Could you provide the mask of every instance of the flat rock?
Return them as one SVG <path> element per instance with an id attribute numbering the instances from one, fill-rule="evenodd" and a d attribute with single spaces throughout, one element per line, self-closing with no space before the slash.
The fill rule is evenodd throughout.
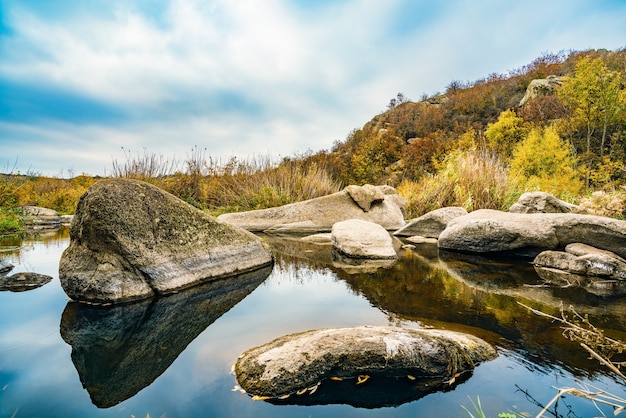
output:
<path id="1" fill-rule="evenodd" d="M 9 276 L 3 275 L 0 276 L 0 291 L 4 291 L 21 292 L 34 289 L 42 286 L 48 283 L 52 280 L 51 276 L 30 272 L 21 272 Z"/>
<path id="2" fill-rule="evenodd" d="M 408 222 L 405 226 L 394 233 L 394 235 L 407 237 L 414 236 L 420 236 L 426 238 L 438 238 L 441 233 L 447 226 L 450 221 L 460 216 L 467 215 L 467 211 L 461 207 L 446 207 L 444 208 L 436 209 Z"/>
<path id="3" fill-rule="evenodd" d="M 606 217 L 567 213 L 558 214 L 552 213 L 543 213 L 523 214 L 484 209 L 472 212 L 467 215 L 453 219 L 439 237 L 438 245 L 440 249 L 478 253 L 505 252 L 534 258 L 542 251 L 562 248 L 571 243 L 582 243 L 613 252 L 622 257 L 626 257 L 626 222 Z"/>
<path id="4" fill-rule="evenodd" d="M 342 191 L 321 197 L 274 208 L 219 215 L 218 219 L 231 224 L 256 232 L 264 231 L 270 233 L 307 233 L 330 232 L 334 223 L 350 219 L 359 219 L 376 223 L 388 230 L 397 230 L 405 225 L 403 209 L 406 202 L 392 187 L 386 186 L 349 186 Z"/>
<path id="5" fill-rule="evenodd" d="M 235 365 L 237 381 L 248 394 L 272 398 L 302 393 L 308 389 L 308 394 L 316 390 L 321 382 L 328 379 L 363 379 L 367 376 L 374 380 L 379 377 L 406 376 L 425 376 L 451 377 L 458 373 L 473 369 L 478 363 L 495 358 L 497 354 L 493 347 L 477 337 L 456 332 L 431 329 L 408 329 L 380 326 L 362 326 L 349 328 L 315 330 L 281 337 L 271 342 L 244 352 Z"/>
<path id="6" fill-rule="evenodd" d="M 537 267 L 555 269 L 581 276 L 596 277 L 626 281 L 626 261 L 612 252 L 595 248 L 584 244 L 576 243 L 565 246 L 565 251 L 543 251 L 534 259 L 533 264 Z"/>
<path id="7" fill-rule="evenodd" d="M 577 208 L 577 206 L 559 199 L 549 193 L 541 192 L 528 192 L 521 195 L 517 202 L 512 205 L 509 209 L 509 212 L 518 213 L 569 213 L 573 211 Z"/>
<path id="8" fill-rule="evenodd" d="M 47 208 L 35 206 L 24 206 L 21 208 L 23 216 L 23 222 L 26 227 L 30 229 L 56 229 L 62 227 L 62 218 L 55 210 Z"/>
<path id="9" fill-rule="evenodd" d="M 127 179 L 113 179 L 96 182 L 80 199 L 70 231 L 71 244 L 62 255 L 59 268 L 60 284 L 71 299 L 95 303 L 111 303 L 131 301 L 170 293 L 207 281 L 247 272 L 273 263 L 272 251 L 256 236 L 238 227 L 221 222 L 172 195 L 144 182 Z"/>
<path id="10" fill-rule="evenodd" d="M 331 237 L 333 249 L 343 255 L 353 258 L 376 259 L 394 259 L 398 256 L 394 247 L 392 238 L 387 230 L 380 225 L 375 223 L 356 219 L 352 219 L 335 223 L 332 228 Z"/>

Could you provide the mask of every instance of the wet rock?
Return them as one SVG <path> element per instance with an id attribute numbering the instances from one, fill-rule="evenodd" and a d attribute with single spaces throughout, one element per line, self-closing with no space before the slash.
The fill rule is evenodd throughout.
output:
<path id="1" fill-rule="evenodd" d="M 396 230 L 405 225 L 403 210 L 406 201 L 398 195 L 396 190 L 388 186 L 363 186 L 359 192 L 359 186 L 349 186 L 340 192 L 318 198 L 274 208 L 220 215 L 218 219 L 251 231 L 264 231 L 270 233 L 306 233 L 329 232 L 334 223 L 350 219 L 358 219 L 376 223 L 388 230 Z"/>
<path id="2" fill-rule="evenodd" d="M 193 340 L 209 326 L 243 299 L 263 282 L 273 269 L 269 266 L 239 276 L 234 280 L 218 280 L 191 288 L 165 297 L 112 306 L 101 306 L 72 302 L 68 303 L 62 315 L 60 327 L 61 336 L 72 348 L 71 356 L 83 386 L 88 391 L 94 405 L 100 408 L 108 408 L 128 399 L 150 384 L 166 370 Z"/>
<path id="3" fill-rule="evenodd" d="M 114 179 L 97 182 L 81 197 L 70 232 L 71 242 L 61 257 L 59 272 L 61 284 L 66 293 L 74 300 L 96 303 L 114 303 L 132 301 L 170 293 L 210 280 L 239 274 L 272 264 L 273 258 L 271 251 L 258 237 L 242 229 L 219 221 L 168 193 L 144 182 L 126 179 Z"/>
<path id="4" fill-rule="evenodd" d="M 517 202 L 512 205 L 509 209 L 509 212 L 518 213 L 571 213 L 577 206 L 561 200 L 550 194 L 543 192 L 528 192 L 521 195 Z"/>
<path id="5" fill-rule="evenodd" d="M 461 207 L 445 207 L 427 213 L 411 221 L 406 225 L 394 233 L 394 235 L 407 237 L 414 236 L 420 236 L 426 238 L 438 238 L 441 233 L 447 226 L 450 221 L 460 216 L 466 215 L 467 211 Z"/>
<path id="6" fill-rule="evenodd" d="M 587 287 L 592 288 L 594 293 L 609 294 L 623 294 L 626 287 L 626 260 L 609 251 L 601 250 L 584 244 L 576 243 L 566 246 L 565 251 L 545 251 L 541 253 L 534 259 L 533 263 L 538 273 L 546 282 L 569 287 Z"/>
<path id="7" fill-rule="evenodd" d="M 613 252 L 622 257 L 626 256 L 626 222 L 606 217 L 566 213 L 561 214 L 549 213 L 523 214 L 484 209 L 475 211 L 452 220 L 441 234 L 438 243 L 440 249 L 479 253 L 490 253 L 505 252 L 533 258 L 542 251 L 562 248 L 571 243 L 583 243 Z"/>
<path id="8" fill-rule="evenodd" d="M 30 272 L 20 272 L 10 276 L 0 275 L 0 291 L 4 291 L 21 292 L 34 289 L 42 286 L 48 283 L 52 280 L 51 276 Z"/>
<path id="9" fill-rule="evenodd" d="M 355 219 L 335 223 L 332 228 L 331 235 L 334 250 L 343 255 L 353 258 L 376 259 L 395 259 L 397 254 L 394 248 L 392 238 L 388 232 L 381 226 L 372 222 Z"/>
<path id="10" fill-rule="evenodd" d="M 14 267 L 12 264 L 4 260 L 0 260 L 0 276 L 5 275 L 11 271 Z"/>
<path id="11" fill-rule="evenodd" d="M 238 360 L 235 367 L 237 379 L 242 388 L 251 395 L 278 398 L 288 395 L 294 396 L 308 388 L 309 395 L 320 382 L 330 379 L 360 379 L 401 376 L 442 377 L 450 378 L 461 372 L 473 369 L 477 363 L 495 358 L 497 354 L 493 347 L 479 338 L 466 334 L 449 331 L 429 329 L 406 329 L 395 327 L 371 326 L 348 328 L 314 330 L 282 337 L 266 344 L 246 351 Z"/>

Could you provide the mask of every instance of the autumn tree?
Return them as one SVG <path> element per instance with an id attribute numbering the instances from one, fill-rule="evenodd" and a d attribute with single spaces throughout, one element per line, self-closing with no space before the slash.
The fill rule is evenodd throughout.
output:
<path id="1" fill-rule="evenodd" d="M 582 185 L 576 169 L 576 161 L 567 142 L 561 139 L 555 127 L 548 127 L 544 129 L 535 128 L 530 131 L 527 137 L 516 146 L 513 152 L 509 176 L 512 183 L 523 191 L 539 190 L 562 196 L 576 196 L 580 192 Z"/>
<path id="2" fill-rule="evenodd" d="M 586 167 L 586 186 L 588 187 L 591 174 L 597 164 L 602 160 L 610 145 L 616 143 L 609 140 L 611 135 L 619 132 L 619 122 L 624 121 L 626 114 L 626 98 L 622 90 L 623 76 L 621 72 L 609 69 L 601 58 L 595 58 L 583 57 L 577 63 L 573 75 L 563 81 L 562 86 L 557 93 L 566 110 L 566 117 L 561 120 L 561 130 L 567 133 L 571 141 Z"/>
<path id="3" fill-rule="evenodd" d="M 484 134 L 487 142 L 487 146 L 503 157 L 507 159 L 511 157 L 514 147 L 526 137 L 528 133 L 528 129 L 523 119 L 517 116 L 515 112 L 509 109 L 501 113 L 495 123 L 489 123 Z"/>

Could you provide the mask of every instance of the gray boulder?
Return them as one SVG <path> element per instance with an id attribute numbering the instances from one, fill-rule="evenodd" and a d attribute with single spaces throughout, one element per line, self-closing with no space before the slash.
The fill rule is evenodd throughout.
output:
<path id="1" fill-rule="evenodd" d="M 316 391 L 322 382 L 329 380 L 352 379 L 358 383 L 369 378 L 373 380 L 384 377 L 431 376 L 450 378 L 461 372 L 471 370 L 479 363 L 495 358 L 497 354 L 493 347 L 479 338 L 458 332 L 430 329 L 408 329 L 380 326 L 362 326 L 350 328 L 314 330 L 285 336 L 263 345 L 244 352 L 235 365 L 237 379 L 242 388 L 249 394 L 264 398 L 282 398 L 288 396 L 310 394 Z"/>
<path id="2" fill-rule="evenodd" d="M 438 245 L 440 249 L 478 253 L 501 252 L 510 252 L 535 258 L 541 251 L 563 248 L 569 243 L 582 243 L 613 252 L 622 257 L 626 257 L 626 222 L 606 217 L 568 213 L 560 214 L 548 213 L 522 214 L 483 209 L 472 212 L 467 215 L 453 219 L 439 237 Z"/>
<path id="3" fill-rule="evenodd" d="M 626 260 L 609 251 L 601 250 L 585 244 L 576 243 L 565 246 L 565 251 L 546 251 L 542 252 L 534 259 L 533 264 L 537 267 L 552 268 L 579 275 L 601 277 L 620 280 L 626 280 Z"/>
<path id="4" fill-rule="evenodd" d="M 441 233 L 447 226 L 450 221 L 460 216 L 466 215 L 467 211 L 461 207 L 445 207 L 427 213 L 411 221 L 406 225 L 394 233 L 394 235 L 407 237 L 416 236 L 427 238 L 438 238 Z"/>
<path id="5" fill-rule="evenodd" d="M 64 341 L 72 347 L 71 358 L 83 386 L 89 393 L 93 404 L 100 408 L 109 408 L 131 397 L 149 385 L 165 371 L 197 336 L 244 298 L 266 279 L 273 267 L 269 266 L 238 276 L 236 281 L 230 278 L 209 282 L 165 297 L 106 307 L 83 303 L 69 302 L 61 316 L 60 333 Z"/>
<path id="6" fill-rule="evenodd" d="M 62 255 L 59 268 L 59 277 L 63 288 L 71 299 L 96 303 L 112 303 L 136 300 L 169 293 L 207 281 L 226 276 L 231 276 L 269 265 L 273 262 L 272 253 L 258 237 L 240 228 L 221 222 L 166 192 L 144 182 L 126 179 L 114 179 L 97 182 L 81 197 L 70 232 L 71 243 Z"/>
<path id="7" fill-rule="evenodd" d="M 396 230 L 405 225 L 403 210 L 406 201 L 390 186 L 365 186 L 361 187 L 357 186 L 349 186 L 342 191 L 318 198 L 274 208 L 219 215 L 219 220 L 244 228 L 250 231 L 263 231 L 273 233 L 306 233 L 329 232 L 334 223 L 350 219 L 359 219 L 376 223 L 388 230 Z"/>
<path id="8" fill-rule="evenodd" d="M 397 255 L 394 247 L 392 238 L 388 232 L 381 225 L 371 222 L 356 219 L 352 219 L 335 223 L 332 227 L 331 234 L 331 238 L 334 250 L 343 255 L 353 258 L 376 259 L 395 259 Z"/>
<path id="9" fill-rule="evenodd" d="M 36 230 L 43 229 L 56 229 L 62 227 L 62 219 L 56 211 L 51 209 L 35 206 L 24 206 L 20 209 L 22 210 L 23 222 L 27 228 Z"/>
<path id="10" fill-rule="evenodd" d="M 528 192 L 521 195 L 517 202 L 512 205 L 509 209 L 509 212 L 518 213 L 566 213 L 573 212 L 577 206 L 559 199 L 549 193 L 541 192 Z"/>

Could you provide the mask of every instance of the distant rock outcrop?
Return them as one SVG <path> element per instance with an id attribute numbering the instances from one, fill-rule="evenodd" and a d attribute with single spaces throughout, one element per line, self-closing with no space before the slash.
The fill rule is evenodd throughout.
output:
<path id="1" fill-rule="evenodd" d="M 317 391 L 322 381 L 351 379 L 358 384 L 370 379 L 374 380 L 386 377 L 438 377 L 440 387 L 445 379 L 453 378 L 456 374 L 473 369 L 476 364 L 495 358 L 497 353 L 491 345 L 476 337 L 456 332 L 431 329 L 406 329 L 395 327 L 373 326 L 362 326 L 350 328 L 314 330 L 282 337 L 261 346 L 248 350 L 240 357 L 235 366 L 237 379 L 242 388 L 248 393 L 262 399 L 308 396 Z"/>
<path id="2" fill-rule="evenodd" d="M 546 213 L 522 214 L 483 209 L 475 211 L 452 220 L 441 234 L 438 242 L 439 248 L 443 249 L 476 253 L 505 252 L 534 257 L 542 251 L 562 248 L 571 243 L 582 243 L 613 252 L 622 257 L 626 257 L 626 222 L 606 217 L 566 213 L 559 214 Z"/>
<path id="3" fill-rule="evenodd" d="M 537 97 L 544 96 L 552 95 L 556 89 L 561 86 L 564 79 L 564 77 L 559 77 L 554 75 L 550 75 L 545 79 L 536 79 L 531 81 L 527 88 L 526 92 L 524 96 L 521 100 L 518 106 L 522 107 L 529 101 Z"/>
<path id="4" fill-rule="evenodd" d="M 59 277 L 64 290 L 73 300 L 97 303 L 113 303 L 148 298 L 158 294 L 168 294 L 212 279 L 235 275 L 269 265 L 274 261 L 270 250 L 259 238 L 247 231 L 219 221 L 168 193 L 141 181 L 124 179 L 98 181 L 80 199 L 70 233 L 71 243 L 62 256 L 59 268 Z"/>
<path id="5" fill-rule="evenodd" d="M 406 201 L 400 196 L 394 188 L 387 186 L 349 186 L 340 192 L 317 198 L 273 208 L 243 212 L 225 214 L 218 216 L 219 220 L 244 228 L 250 231 L 262 231 L 274 233 L 284 232 L 289 233 L 306 233 L 329 232 L 336 222 L 352 219 L 358 219 L 376 223 L 388 230 L 396 230 L 405 225 L 403 210 Z"/>

